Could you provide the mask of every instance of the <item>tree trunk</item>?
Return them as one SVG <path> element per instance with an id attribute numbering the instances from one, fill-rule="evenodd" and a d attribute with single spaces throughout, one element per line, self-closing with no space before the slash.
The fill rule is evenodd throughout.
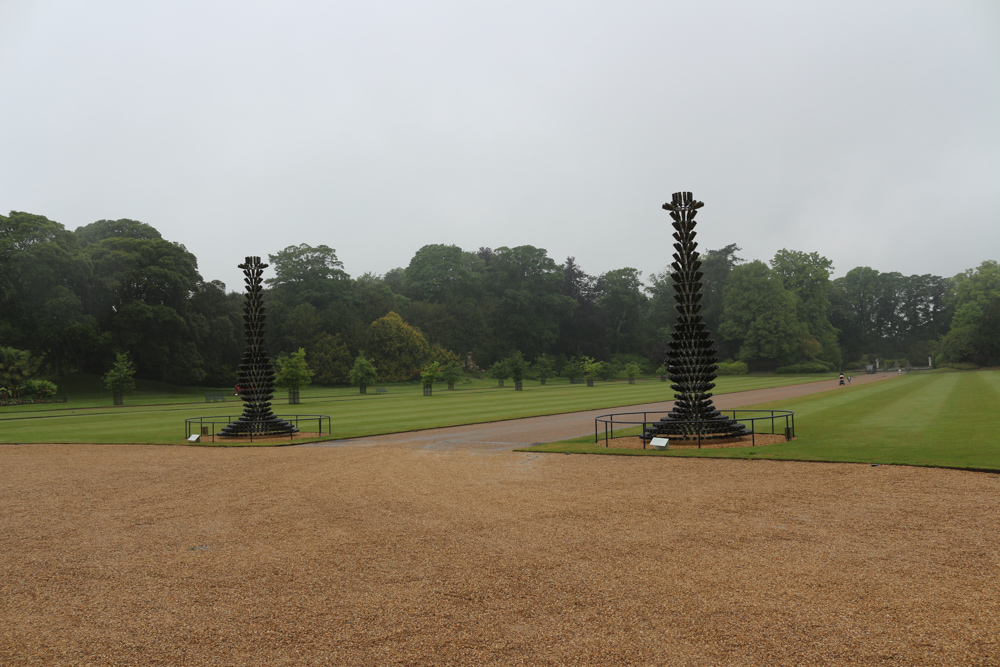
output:
<path id="1" fill-rule="evenodd" d="M 540 381 L 540 385 L 546 385 L 546 380 L 545 378 L 541 378 Z"/>
<path id="2" fill-rule="evenodd" d="M 593 387 L 594 385 L 594 379 L 592 378 L 587 378 L 587 380 L 586 382 L 588 387 Z"/>
<path id="3" fill-rule="evenodd" d="M 454 382 L 448 382 L 447 385 L 448 390 L 454 390 Z"/>
<path id="4" fill-rule="evenodd" d="M 360 394 L 365 395 L 366 395 L 366 387 L 365 385 L 361 385 L 359 388 L 360 390 Z"/>
<path id="5" fill-rule="evenodd" d="M 117 392 L 113 392 L 113 405 L 118 406 L 123 405 L 123 392 L 119 392 L 115 391 Z"/>
<path id="6" fill-rule="evenodd" d="M 628 382 L 629 384 L 633 384 L 635 383 L 635 379 L 633 378 L 628 378 Z"/>
<path id="7" fill-rule="evenodd" d="M 288 400 L 289 404 L 301 404 L 300 395 L 300 389 L 289 389 L 288 394 Z"/>
<path id="8" fill-rule="evenodd" d="M 518 391 L 522 391 L 523 387 L 522 381 L 515 381 L 514 386 L 515 390 Z"/>
<path id="9" fill-rule="evenodd" d="M 499 379 L 498 382 L 498 386 L 501 388 L 505 387 L 504 386 L 504 381 L 503 379 Z"/>
<path id="10" fill-rule="evenodd" d="M 431 396 L 432 394 L 432 386 L 424 386 L 423 389 L 423 395 L 426 396 Z"/>

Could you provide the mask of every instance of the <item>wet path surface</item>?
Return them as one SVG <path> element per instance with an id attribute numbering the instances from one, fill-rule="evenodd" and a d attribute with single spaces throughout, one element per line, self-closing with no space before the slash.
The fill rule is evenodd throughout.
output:
<path id="1" fill-rule="evenodd" d="M 583 436 L 594 432 L 594 418 L 611 413 L 670 411 L 673 406 L 673 400 L 646 404 L 466 425 L 306 444 L 300 447 L 377 446 L 404 446 L 435 450 L 462 449 L 503 450 Z M 716 407 L 721 410 L 729 410 L 766 402 L 783 400 L 831 390 L 840 390 L 836 379 L 817 382 L 718 395 L 712 397 Z M 841 388 L 849 391 L 852 387 L 896 377 L 892 374 L 881 374 L 854 376 L 852 384 Z"/>

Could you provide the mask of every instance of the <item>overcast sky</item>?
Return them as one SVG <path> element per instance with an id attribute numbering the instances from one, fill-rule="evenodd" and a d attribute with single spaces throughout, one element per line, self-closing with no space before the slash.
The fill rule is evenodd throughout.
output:
<path id="1" fill-rule="evenodd" d="M 820 253 L 833 261 L 838 277 L 855 266 L 948 276 L 1000 256 L 1000 3 L 995 0 L 784 2 L 409 1 L 102 1 L 1 0 L 0 5 L 0 209 L 40 213 L 73 229 L 100 219 L 133 218 L 147 223 L 196 254 L 203 277 L 242 290 L 238 262 L 300 243 L 332 246 L 352 276 L 404 266 L 423 244 L 440 243 L 464 247 L 541 246 L 559 263 L 570 254 L 591 275 L 630 265 L 648 274 L 665 268 L 672 250 L 668 214 L 660 208 L 674 191 L 689 190 L 707 204 L 698 216 L 701 251 L 738 243 L 743 258 L 768 260 L 781 248 Z"/>

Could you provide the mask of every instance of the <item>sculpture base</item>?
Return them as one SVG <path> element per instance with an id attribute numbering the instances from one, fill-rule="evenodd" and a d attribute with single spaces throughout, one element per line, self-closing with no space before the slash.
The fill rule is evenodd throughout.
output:
<path id="1" fill-rule="evenodd" d="M 298 428 L 289 422 L 275 417 L 263 420 L 248 420 L 242 418 L 231 423 L 222 429 L 217 435 L 224 438 L 231 437 L 261 436 L 276 435 L 287 435 L 299 432 Z"/>
<path id="2" fill-rule="evenodd" d="M 748 433 L 745 425 L 715 411 L 714 414 L 710 414 L 700 419 L 692 419 L 688 416 L 675 412 L 669 413 L 667 417 L 658 421 L 644 430 L 644 437 L 648 440 L 654 437 L 689 437 L 706 439 L 740 438 Z"/>

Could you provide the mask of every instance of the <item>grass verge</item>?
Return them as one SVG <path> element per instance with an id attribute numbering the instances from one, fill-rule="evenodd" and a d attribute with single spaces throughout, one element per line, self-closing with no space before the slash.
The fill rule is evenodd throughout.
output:
<path id="1" fill-rule="evenodd" d="M 666 451 L 611 449 L 594 443 L 591 436 L 531 447 L 518 451 L 656 456 L 762 459 L 890 464 L 955 468 L 1000 473 L 1000 430 L 996 425 L 996 412 L 1000 402 L 1000 370 L 971 372 L 910 375 L 896 381 L 844 387 L 787 401 L 743 407 L 761 409 L 787 409 L 795 412 L 797 439 L 786 443 L 756 447 Z M 628 436 L 637 433 L 637 428 L 615 433 Z"/>
<path id="2" fill-rule="evenodd" d="M 536 382 L 525 382 L 524 391 L 515 391 L 512 386 L 497 388 L 494 382 L 475 381 L 451 391 L 436 386 L 431 397 L 424 397 L 418 384 L 388 385 L 388 394 L 378 395 L 370 387 L 368 395 L 360 395 L 357 388 L 310 387 L 302 391 L 300 405 L 287 405 L 283 393 L 277 393 L 271 409 L 278 415 L 303 414 L 324 414 L 332 417 L 333 434 L 317 440 L 341 439 L 406 431 L 658 402 L 674 398 L 668 383 L 653 379 L 629 384 L 625 382 L 598 383 L 593 387 L 561 381 L 541 386 Z M 229 390 L 225 403 L 205 403 L 202 394 L 209 390 L 199 389 L 191 394 L 161 392 L 173 398 L 164 404 L 142 403 L 126 395 L 126 406 L 109 407 L 110 396 L 104 397 L 105 406 L 92 406 L 93 395 L 79 402 L 72 398 L 68 404 L 18 407 L 0 411 L 0 443 L 40 443 L 183 444 L 185 417 L 238 416 L 243 408 Z M 718 378 L 716 394 L 828 380 L 814 376 L 752 375 Z M 274 440 L 259 446 L 274 446 Z"/>

